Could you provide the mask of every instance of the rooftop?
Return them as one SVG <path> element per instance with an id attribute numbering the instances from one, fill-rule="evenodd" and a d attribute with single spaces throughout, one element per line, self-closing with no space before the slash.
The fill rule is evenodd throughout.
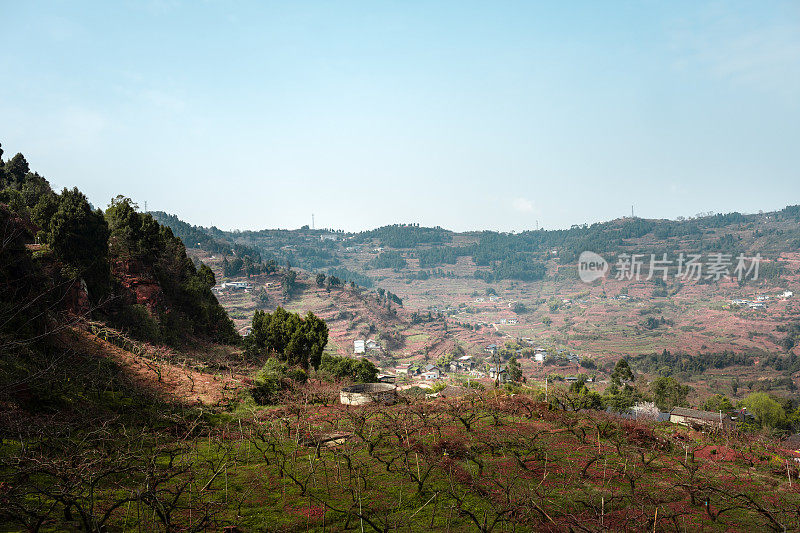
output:
<path id="1" fill-rule="evenodd" d="M 674 407 L 670 413 L 672 415 L 682 416 L 704 420 L 715 421 L 719 421 L 721 416 L 723 420 L 729 418 L 728 415 L 723 413 L 722 415 L 718 412 L 712 412 L 680 407 Z"/>

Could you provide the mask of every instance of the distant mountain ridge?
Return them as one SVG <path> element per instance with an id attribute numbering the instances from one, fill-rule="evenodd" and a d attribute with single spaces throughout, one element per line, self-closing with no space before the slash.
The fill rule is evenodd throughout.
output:
<path id="1" fill-rule="evenodd" d="M 567 230 L 531 230 L 518 233 L 487 231 L 457 233 L 440 227 L 423 227 L 413 224 L 397 224 L 355 233 L 311 229 L 306 227 L 295 230 L 228 231 L 191 225 L 163 212 L 151 213 L 159 222 L 169 227 L 190 247 L 198 247 L 214 252 L 249 257 L 255 261 L 267 259 L 313 271 L 352 273 L 352 277 L 362 276 L 362 283 L 370 284 L 373 277 L 369 271 L 382 268 L 422 270 L 424 275 L 443 275 L 463 257 L 470 258 L 476 267 L 475 276 L 489 282 L 507 279 L 533 281 L 553 275 L 554 270 L 545 267 L 549 264 L 557 267 L 574 265 L 580 253 L 589 250 L 605 256 L 627 251 L 637 253 L 676 254 L 680 252 L 759 253 L 766 258 L 776 259 L 782 253 L 800 249 L 800 205 L 793 205 L 778 211 L 748 215 L 735 212 L 678 220 L 658 220 L 638 218 L 626 218 L 588 225 L 576 225 Z M 349 260 L 368 250 L 379 254 L 366 260 Z M 412 267 L 406 259 L 416 259 Z"/>

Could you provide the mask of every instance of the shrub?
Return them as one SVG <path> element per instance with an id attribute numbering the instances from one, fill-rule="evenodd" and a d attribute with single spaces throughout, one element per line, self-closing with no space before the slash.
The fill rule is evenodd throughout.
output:
<path id="1" fill-rule="evenodd" d="M 281 392 L 292 387 L 293 383 L 305 383 L 308 377 L 305 371 L 300 368 L 289 368 L 286 364 L 281 362 L 274 358 L 270 358 L 259 371 L 254 380 L 254 386 L 251 388 L 250 392 L 255 402 L 260 405 L 268 405 L 274 403 Z"/>
<path id="2" fill-rule="evenodd" d="M 332 356 L 327 354 L 322 356 L 319 368 L 320 372 L 330 375 L 333 379 L 346 379 L 362 383 L 375 382 L 377 379 L 377 369 L 372 362 L 364 358 L 356 359 L 338 356 Z"/>

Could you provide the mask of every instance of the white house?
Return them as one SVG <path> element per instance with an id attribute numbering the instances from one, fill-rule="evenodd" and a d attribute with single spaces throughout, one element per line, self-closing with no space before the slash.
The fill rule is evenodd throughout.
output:
<path id="1" fill-rule="evenodd" d="M 793 296 L 793 292 L 787 290 L 782 293 L 782 298 L 786 299 L 791 297 Z"/>
<path id="2" fill-rule="evenodd" d="M 365 348 L 368 350 L 378 350 L 381 348 L 379 343 L 373 339 L 367 339 L 365 343 Z"/>
<path id="3" fill-rule="evenodd" d="M 244 290 L 250 290 L 254 287 L 248 282 L 226 282 L 221 285 L 221 289 Z"/>
<path id="4" fill-rule="evenodd" d="M 436 366 L 432 364 L 428 364 L 422 369 L 421 378 L 427 380 L 436 380 L 440 378 L 441 374 L 440 369 Z"/>
<path id="5" fill-rule="evenodd" d="M 537 352 L 536 354 L 535 352 L 534 359 L 535 361 L 543 364 L 546 358 L 546 353 L 541 352 Z"/>
<path id="6" fill-rule="evenodd" d="M 354 340 L 354 354 L 364 354 L 365 352 L 365 341 L 363 340 Z"/>

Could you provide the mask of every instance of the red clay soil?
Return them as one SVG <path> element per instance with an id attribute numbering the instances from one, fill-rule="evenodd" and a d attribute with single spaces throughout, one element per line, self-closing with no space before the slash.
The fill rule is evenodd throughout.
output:
<path id="1" fill-rule="evenodd" d="M 698 459 L 717 462 L 724 461 L 733 461 L 742 458 L 742 455 L 738 452 L 728 447 L 720 445 L 711 445 L 698 449 L 694 451 L 694 457 Z"/>
<path id="2" fill-rule="evenodd" d="M 81 347 L 88 355 L 112 359 L 127 371 L 134 382 L 172 400 L 193 405 L 216 405 L 228 403 L 235 395 L 237 390 L 243 387 L 242 381 L 235 376 L 205 373 L 164 362 L 156 362 L 136 355 L 96 337 L 85 331 L 75 329 L 74 332 L 81 342 Z"/>

